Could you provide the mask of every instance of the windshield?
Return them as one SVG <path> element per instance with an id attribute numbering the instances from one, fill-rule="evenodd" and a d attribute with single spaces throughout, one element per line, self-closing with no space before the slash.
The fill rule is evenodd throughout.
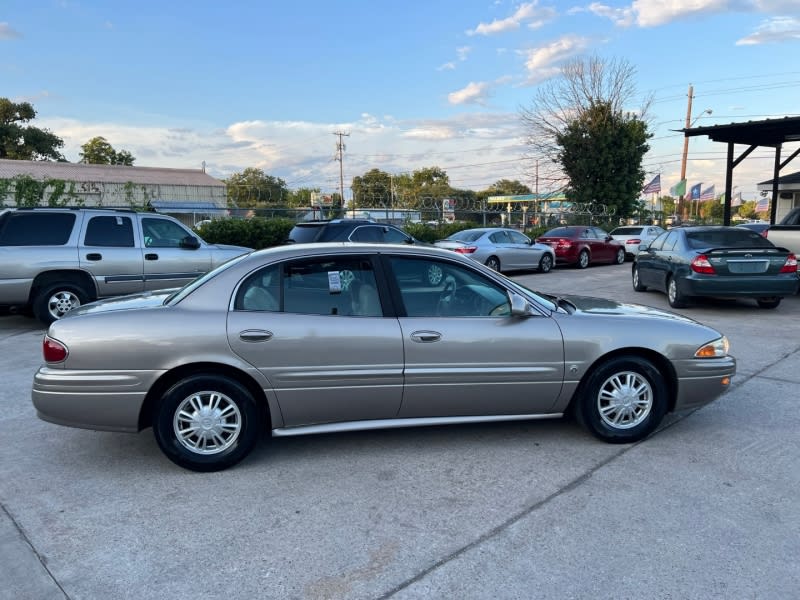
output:
<path id="1" fill-rule="evenodd" d="M 463 230 L 450 235 L 447 239 L 453 241 L 468 242 L 472 242 L 476 240 L 482 236 L 485 232 L 481 231 L 477 231 Z"/>
<path id="2" fill-rule="evenodd" d="M 643 227 L 619 227 L 610 232 L 610 235 L 637 235 L 641 234 Z"/>
<path id="3" fill-rule="evenodd" d="M 772 243 L 758 233 L 746 228 L 732 228 L 726 229 L 689 232 L 686 236 L 688 244 L 692 249 L 699 249 L 712 247 L 719 248 L 725 247 L 728 248 L 764 248 L 775 247 Z"/>
<path id="4" fill-rule="evenodd" d="M 550 230 L 540 237 L 570 237 L 572 231 L 566 227 L 561 227 Z"/>
<path id="5" fill-rule="evenodd" d="M 309 243 L 314 242 L 324 228 L 318 224 L 312 225 L 297 224 L 291 231 L 288 237 L 289 241 L 296 243 Z"/>
<path id="6" fill-rule="evenodd" d="M 167 297 L 164 301 L 164 305 L 171 306 L 176 304 L 206 282 L 250 255 L 248 254 L 243 254 L 228 261 L 220 265 L 216 268 L 190 282 Z"/>

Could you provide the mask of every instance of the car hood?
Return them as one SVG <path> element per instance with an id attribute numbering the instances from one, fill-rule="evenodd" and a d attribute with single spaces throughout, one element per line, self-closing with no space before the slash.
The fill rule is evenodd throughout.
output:
<path id="1" fill-rule="evenodd" d="M 163 305 L 166 298 L 179 288 L 174 289 L 151 291 L 105 299 L 93 302 L 70 310 L 64 318 L 85 314 L 92 314 L 124 310 L 154 307 Z"/>
<path id="2" fill-rule="evenodd" d="M 243 247 L 235 245 L 223 244 L 207 244 L 212 248 L 227 251 L 239 251 L 242 253 L 248 253 L 253 251 L 253 249 L 248 247 Z"/>
<path id="3" fill-rule="evenodd" d="M 660 318 L 689 323 L 696 323 L 696 321 L 683 315 L 652 307 L 636 304 L 619 302 L 608 299 L 584 296 L 562 295 L 561 297 L 574 305 L 579 313 L 612 316 L 621 316 L 651 318 Z"/>

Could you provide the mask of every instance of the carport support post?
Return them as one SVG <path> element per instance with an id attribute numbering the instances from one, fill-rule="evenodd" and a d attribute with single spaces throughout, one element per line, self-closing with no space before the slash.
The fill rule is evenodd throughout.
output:
<path id="1" fill-rule="evenodd" d="M 778 194 L 779 180 L 781 165 L 781 152 L 782 144 L 777 144 L 775 151 L 774 171 L 772 184 L 772 200 L 770 208 L 770 218 L 769 220 L 771 224 L 775 224 L 778 199 Z"/>
<path id="2" fill-rule="evenodd" d="M 729 226 L 731 223 L 731 205 L 733 162 L 733 158 L 734 146 L 733 142 L 729 142 L 727 151 L 726 172 L 726 179 L 724 205 L 723 216 L 723 225 Z"/>

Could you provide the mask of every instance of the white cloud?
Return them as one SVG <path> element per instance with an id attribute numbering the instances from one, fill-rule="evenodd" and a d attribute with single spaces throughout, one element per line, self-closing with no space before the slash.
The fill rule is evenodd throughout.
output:
<path id="1" fill-rule="evenodd" d="M 609 18 L 616 26 L 627 27 L 633 24 L 634 20 L 634 12 L 631 7 L 619 8 L 610 7 L 598 2 L 594 2 L 585 9 L 598 16 Z"/>
<path id="2" fill-rule="evenodd" d="M 469 104 L 484 104 L 488 95 L 489 89 L 489 84 L 485 82 L 470 82 L 466 87 L 460 90 L 453 92 L 448 95 L 448 100 L 452 105 Z"/>
<path id="3" fill-rule="evenodd" d="M 20 33 L 12 28 L 7 22 L 0 22 L 0 40 L 9 40 L 19 38 L 23 36 Z"/>
<path id="4" fill-rule="evenodd" d="M 532 28 L 537 28 L 556 17 L 556 13 L 554 9 L 547 7 L 538 8 L 538 0 L 532 2 L 524 3 L 519 6 L 512 16 L 502 19 L 496 19 L 490 23 L 481 23 L 473 29 L 466 31 L 467 35 L 491 35 L 519 29 L 522 23 L 526 23 Z"/>
<path id="5" fill-rule="evenodd" d="M 558 65 L 568 59 L 584 51 L 590 45 L 590 39 L 570 34 L 563 37 L 547 45 L 528 50 L 525 54 L 527 58 L 525 65 L 528 73 L 526 84 L 531 85 L 538 83 L 552 76 L 559 71 Z"/>
<path id="6" fill-rule="evenodd" d="M 441 65 L 436 69 L 437 71 L 454 70 L 456 67 L 455 63 L 452 62 L 448 62 Z"/>
<path id="7" fill-rule="evenodd" d="M 774 43 L 792 40 L 800 40 L 800 19 L 791 17 L 776 17 L 771 19 L 763 21 L 756 29 L 753 33 L 737 41 L 735 45 L 755 45 L 769 43 Z"/>
<path id="8" fill-rule="evenodd" d="M 464 46 L 456 49 L 457 56 L 459 61 L 465 61 L 468 55 L 471 50 L 471 46 Z"/>

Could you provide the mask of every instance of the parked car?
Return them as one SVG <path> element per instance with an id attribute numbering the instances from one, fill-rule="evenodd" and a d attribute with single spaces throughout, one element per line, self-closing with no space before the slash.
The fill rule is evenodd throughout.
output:
<path id="1" fill-rule="evenodd" d="M 0 305 L 22 310 L 30 309 L 45 325 L 63 316 L 67 311 L 95 299 L 144 291 L 180 287 L 229 259 L 253 250 L 245 247 L 207 243 L 194 232 L 175 219 L 165 215 L 121 209 L 85 208 L 21 208 L 3 210 L 0 215 Z"/>
<path id="2" fill-rule="evenodd" d="M 752 222 L 737 224 L 736 226 L 748 229 L 757 233 L 765 237 L 768 237 L 765 232 L 770 228 L 770 222 L 758 222 Z"/>
<path id="3" fill-rule="evenodd" d="M 763 236 L 746 228 L 723 226 L 697 226 L 669 230 L 649 244 L 642 245 L 632 268 L 632 279 L 634 290 L 641 291 L 652 288 L 666 293 L 671 307 L 678 308 L 685 307 L 692 297 L 753 298 L 761 308 L 777 308 L 783 297 L 796 293 L 798 286 L 797 257 L 784 248 L 778 248 Z"/>
<path id="4" fill-rule="evenodd" d="M 625 262 L 625 248 L 622 243 L 614 239 L 604 230 L 598 227 L 588 226 L 563 226 L 552 229 L 536 239 L 537 243 L 547 244 L 554 249 L 557 264 L 575 265 L 579 268 L 587 268 L 590 264 L 601 263 L 621 264 Z"/>
<path id="5" fill-rule="evenodd" d="M 238 462 L 252 450 L 265 430 L 280 436 L 367 429 L 559 417 L 570 411 L 597 438 L 612 443 L 636 442 L 653 432 L 666 413 L 704 405 L 725 391 L 735 371 L 735 359 L 728 354 L 728 342 L 718 331 L 673 313 L 602 299 L 550 296 L 531 291 L 463 255 L 432 247 L 365 244 L 283 245 L 236 258 L 173 294 L 152 292 L 82 306 L 51 325 L 43 341 L 44 364 L 33 377 L 32 401 L 41 419 L 73 427 L 134 432 L 152 425 L 157 443 L 170 461 L 196 471 L 221 470 Z M 397 272 L 423 272 L 433 264 L 445 274 L 438 284 L 404 280 Z"/>
<path id="6" fill-rule="evenodd" d="M 550 246 L 533 242 L 530 238 L 516 230 L 504 228 L 477 228 L 459 231 L 442 240 L 436 242 L 435 246 L 455 251 L 484 264 L 493 270 L 503 272 L 515 270 L 536 269 L 544 273 L 549 272 L 555 264 L 555 253 Z"/>
<path id="7" fill-rule="evenodd" d="M 625 250 L 626 258 L 633 258 L 638 254 L 639 246 L 643 243 L 647 243 L 653 240 L 666 230 L 658 226 L 650 225 L 637 225 L 635 226 L 623 226 L 613 229 L 610 233 L 611 237 L 623 243 Z"/>
<path id="8" fill-rule="evenodd" d="M 336 242 L 350 241 L 355 242 L 382 243 L 418 244 L 422 243 L 412 236 L 392 225 L 364 219 L 335 219 L 324 221 L 310 221 L 297 223 L 290 232 L 287 241 L 291 243 Z"/>

